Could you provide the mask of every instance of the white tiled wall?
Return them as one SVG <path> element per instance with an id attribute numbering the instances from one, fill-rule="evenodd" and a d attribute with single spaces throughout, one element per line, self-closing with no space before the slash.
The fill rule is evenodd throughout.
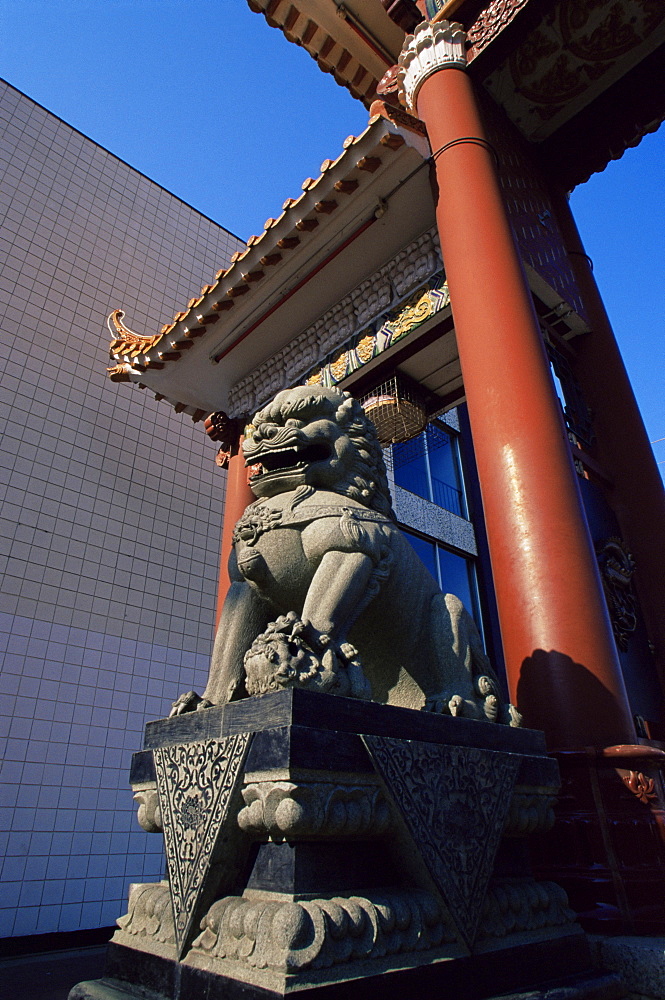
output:
<path id="1" fill-rule="evenodd" d="M 110 925 L 124 909 L 128 882 L 161 875 L 161 838 L 145 834 L 137 824 L 127 778 L 130 754 L 140 747 L 144 720 L 162 716 L 179 692 L 204 685 L 211 645 L 224 482 L 213 461 L 214 449 L 200 428 L 133 386 L 111 384 L 106 377 L 109 338 L 104 321 L 113 307 L 124 308 L 128 326 L 151 335 L 224 265 L 238 244 L 234 237 L 0 81 L 0 582 L 0 753 L 2 757 L 0 937 Z"/>

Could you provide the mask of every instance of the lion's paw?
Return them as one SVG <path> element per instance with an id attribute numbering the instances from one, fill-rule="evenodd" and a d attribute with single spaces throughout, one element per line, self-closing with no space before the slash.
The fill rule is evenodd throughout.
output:
<path id="1" fill-rule="evenodd" d="M 439 694 L 428 697 L 422 710 L 436 714 L 449 715 L 453 717 L 461 717 L 479 719 L 481 715 L 479 708 L 475 701 L 463 698 L 460 694 L 452 694 L 448 692 L 444 692 Z"/>
<path id="2" fill-rule="evenodd" d="M 483 674 L 474 678 L 473 689 L 466 697 L 448 690 L 429 696 L 426 700 L 423 710 L 437 714 L 476 719 L 517 727 L 522 725 L 522 717 L 514 706 L 503 701 L 497 682 L 494 677 Z"/>
<path id="3" fill-rule="evenodd" d="M 212 707 L 212 703 L 207 699 L 201 697 L 194 691 L 190 691 L 181 695 L 173 702 L 169 714 L 169 718 L 195 711 L 199 711 L 206 708 Z"/>
<path id="4" fill-rule="evenodd" d="M 500 721 L 512 727 L 518 728 L 522 726 L 523 722 L 523 718 L 521 714 L 514 705 L 509 703 L 503 705 L 501 711 L 501 716 Z"/>

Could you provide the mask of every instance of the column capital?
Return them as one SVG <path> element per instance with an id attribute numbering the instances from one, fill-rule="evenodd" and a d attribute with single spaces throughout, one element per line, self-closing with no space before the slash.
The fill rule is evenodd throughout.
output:
<path id="1" fill-rule="evenodd" d="M 446 67 L 466 68 L 467 63 L 465 47 L 466 35 L 460 23 L 443 20 L 435 23 L 422 22 L 415 29 L 414 34 L 406 37 L 398 62 L 398 95 L 401 102 L 411 114 L 417 115 L 416 106 L 418 93 L 422 84 L 429 76 Z"/>

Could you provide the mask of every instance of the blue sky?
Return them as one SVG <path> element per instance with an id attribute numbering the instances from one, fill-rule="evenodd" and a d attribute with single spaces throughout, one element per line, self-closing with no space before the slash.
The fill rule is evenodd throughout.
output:
<path id="1" fill-rule="evenodd" d="M 186 201 L 243 238 L 261 230 L 265 219 L 278 213 L 285 198 L 298 195 L 303 178 L 317 175 L 323 158 L 337 156 L 347 135 L 360 133 L 367 123 L 367 112 L 314 63 L 305 51 L 289 43 L 241 0 L 0 0 L 0 76 Z M 665 438 L 665 322 L 662 302 L 665 279 L 665 127 L 572 193 L 572 205 L 619 341 L 651 439 Z M 665 440 L 653 445 L 665 473 Z"/>

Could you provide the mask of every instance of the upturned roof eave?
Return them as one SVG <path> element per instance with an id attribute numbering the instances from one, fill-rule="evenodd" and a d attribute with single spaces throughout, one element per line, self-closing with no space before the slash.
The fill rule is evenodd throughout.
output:
<path id="1" fill-rule="evenodd" d="M 324 161 L 319 178 L 308 178 L 298 199 L 287 199 L 278 217 L 268 220 L 262 236 L 249 237 L 247 249 L 235 255 L 230 268 L 222 272 L 160 334 L 146 338 L 122 331 L 113 343 L 111 379 L 144 385 L 196 419 L 215 409 L 224 409 L 230 386 L 322 314 L 335 297 L 339 297 L 360 281 L 358 267 L 373 269 L 382 263 L 383 244 L 360 238 L 348 251 L 344 244 L 381 209 L 382 200 L 418 166 L 430 152 L 424 137 L 378 117 L 372 120 L 361 136 L 347 139 L 339 158 Z M 305 291 L 298 287 L 334 254 L 340 254 Z M 398 227 L 390 239 L 400 239 Z"/>

